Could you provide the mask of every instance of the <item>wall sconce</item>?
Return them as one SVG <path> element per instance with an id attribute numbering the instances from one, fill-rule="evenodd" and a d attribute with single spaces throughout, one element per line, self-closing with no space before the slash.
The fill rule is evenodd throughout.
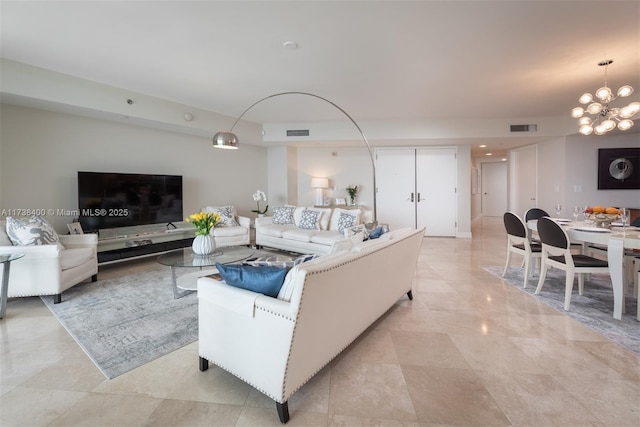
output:
<path id="1" fill-rule="evenodd" d="M 328 178 L 315 177 L 311 179 L 311 187 L 316 189 L 316 197 L 315 206 L 324 206 L 324 199 L 323 190 L 329 187 L 329 182 Z"/>

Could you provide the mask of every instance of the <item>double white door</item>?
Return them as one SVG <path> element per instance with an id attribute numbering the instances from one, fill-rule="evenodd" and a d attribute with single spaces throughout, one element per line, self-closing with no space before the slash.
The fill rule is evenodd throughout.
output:
<path id="1" fill-rule="evenodd" d="M 379 223 L 388 223 L 391 229 L 406 227 L 418 228 L 425 226 L 425 236 L 456 236 L 457 216 L 457 161 L 455 148 L 422 148 L 420 149 L 377 149 L 376 154 L 377 207 Z"/>

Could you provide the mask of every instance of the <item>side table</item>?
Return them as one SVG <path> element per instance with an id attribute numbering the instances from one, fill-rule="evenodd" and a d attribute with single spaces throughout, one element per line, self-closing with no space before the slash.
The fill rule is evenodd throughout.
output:
<path id="1" fill-rule="evenodd" d="M 10 270 L 10 266 L 11 262 L 19 259 L 25 256 L 25 254 L 19 253 L 14 253 L 16 254 L 0 255 L 0 262 L 3 266 L 3 270 L 1 290 L 0 299 L 0 319 L 4 317 L 6 312 L 6 308 L 8 296 L 8 286 Z"/>

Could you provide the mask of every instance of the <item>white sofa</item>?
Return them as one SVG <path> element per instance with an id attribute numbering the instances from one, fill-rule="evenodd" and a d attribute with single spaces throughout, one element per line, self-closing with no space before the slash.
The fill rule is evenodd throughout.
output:
<path id="1" fill-rule="evenodd" d="M 287 401 L 292 395 L 352 342 L 406 293 L 410 299 L 417 261 L 423 238 L 424 230 L 403 229 L 390 232 L 377 239 L 359 244 L 355 249 L 321 256 L 313 260 L 294 267 L 288 272 L 277 299 L 232 286 L 223 282 L 206 277 L 198 279 L 200 371 L 206 370 L 211 362 L 235 375 L 275 401 L 281 422 L 286 423 L 289 418 Z"/>
<path id="2" fill-rule="evenodd" d="M 89 278 L 93 281 L 97 280 L 98 265 L 97 260 L 97 246 L 98 240 L 96 234 L 71 235 L 60 235 L 59 240 L 62 246 L 53 244 L 30 246 L 13 246 L 5 231 L 5 221 L 0 221 L 0 254 L 23 253 L 24 257 L 11 263 L 8 288 L 8 297 L 19 297 L 49 295 L 54 295 L 54 303 L 60 303 L 62 292 Z"/>
<path id="3" fill-rule="evenodd" d="M 209 213 L 214 212 L 221 214 L 222 222 L 211 230 L 210 234 L 214 236 L 217 247 L 223 247 L 243 245 L 250 245 L 250 231 L 251 219 L 247 217 L 237 215 L 236 210 L 234 206 L 206 206 L 200 211 Z M 229 218 L 233 218 L 237 225 L 232 225 Z"/>
<path id="4" fill-rule="evenodd" d="M 338 220 L 341 214 L 352 215 L 357 218 L 353 225 L 369 222 L 372 218 L 372 212 L 355 209 L 301 207 L 294 207 L 292 224 L 282 224 L 274 223 L 274 216 L 257 218 L 255 222 L 256 232 L 256 246 L 263 246 L 300 253 L 311 254 L 326 254 L 331 252 L 334 244 L 345 239 L 344 232 L 339 230 Z M 300 229 L 301 218 L 305 209 L 318 211 L 321 213 L 318 223 L 318 229 Z"/>

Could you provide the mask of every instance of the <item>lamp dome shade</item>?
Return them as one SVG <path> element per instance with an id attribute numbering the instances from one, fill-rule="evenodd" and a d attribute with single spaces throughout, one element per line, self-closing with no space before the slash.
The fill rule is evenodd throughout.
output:
<path id="1" fill-rule="evenodd" d="M 238 149 L 239 142 L 237 136 L 231 132 L 219 132 L 214 135 L 213 140 L 213 146 L 217 148 L 234 149 Z"/>

